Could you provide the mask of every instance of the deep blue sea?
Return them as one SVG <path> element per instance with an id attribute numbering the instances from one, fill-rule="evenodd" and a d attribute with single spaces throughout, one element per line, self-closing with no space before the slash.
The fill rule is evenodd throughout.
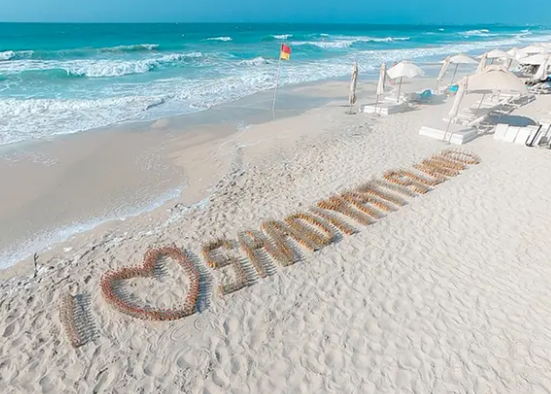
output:
<path id="1" fill-rule="evenodd" d="M 408 59 L 421 63 L 439 60 L 447 54 L 462 52 L 479 54 L 488 48 L 522 46 L 531 42 L 551 39 L 551 29 L 540 26 L 426 26 L 353 25 L 234 24 L 0 24 L 0 145 L 24 140 L 74 132 L 126 121 L 155 119 L 164 116 L 202 110 L 274 87 L 280 45 L 284 42 L 292 47 L 291 61 L 283 64 L 281 80 L 284 85 L 322 80 L 349 75 L 352 61 L 358 61 L 362 76 L 375 76 L 381 62 Z"/>

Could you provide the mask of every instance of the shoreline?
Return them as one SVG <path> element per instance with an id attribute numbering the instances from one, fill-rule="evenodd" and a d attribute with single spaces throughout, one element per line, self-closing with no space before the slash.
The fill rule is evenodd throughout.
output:
<path id="1" fill-rule="evenodd" d="M 206 191 L 199 192 L 186 184 L 190 175 L 180 172 L 181 165 L 173 162 L 171 157 L 197 145 L 203 146 L 221 144 L 230 156 L 235 147 L 228 148 L 232 136 L 238 135 L 248 128 L 272 121 L 270 93 L 263 92 L 207 111 L 201 114 L 183 115 L 161 119 L 154 122 L 140 122 L 129 125 L 122 125 L 74 134 L 60 136 L 51 142 L 39 141 L 24 143 L 4 154 L 3 159 L 8 161 L 7 170 L 13 170 L 20 160 L 30 167 L 29 161 L 43 161 L 35 164 L 41 165 L 43 171 L 48 169 L 47 159 L 53 161 L 52 168 L 58 166 L 64 151 L 76 152 L 83 146 L 124 146 L 124 150 L 137 151 L 144 147 L 164 145 L 156 156 L 157 166 L 171 166 L 180 176 L 181 181 L 166 187 L 151 195 L 154 200 L 149 202 L 147 207 L 132 207 L 124 212 L 115 212 L 107 213 L 107 217 L 90 216 L 77 224 L 59 227 L 54 235 L 36 245 L 27 246 L 25 252 L 21 252 L 9 261 L 12 265 L 3 267 L 2 271 L 21 271 L 15 267 L 28 260 L 35 253 L 40 253 L 68 240 L 72 237 L 99 227 L 116 227 L 119 223 L 131 218 L 149 213 L 156 216 L 155 211 L 170 210 L 169 206 L 197 200 L 198 195 L 206 198 Z M 316 97 L 311 92 L 319 92 L 323 86 L 335 82 L 326 82 L 321 84 L 304 84 L 281 90 L 277 113 L 277 120 L 289 118 L 327 104 L 337 97 Z M 128 139 L 141 138 L 145 135 L 145 141 L 128 147 Z M 21 178 L 21 171 L 17 171 L 6 181 L 12 183 Z M 32 175 L 30 169 L 22 169 L 26 177 Z M 2 255 L 13 255 L 13 251 L 5 250 Z M 213 175 L 205 183 L 210 184 L 217 175 Z M 7 171 L 4 171 L 2 179 L 5 183 Z M 366 86 L 372 87 L 372 82 L 365 82 Z M 6 203 L 5 211 L 12 211 Z M 106 161 L 104 157 L 94 162 Z M 98 154 L 91 150 L 92 157 Z M 14 226 L 8 226 L 11 232 Z M 200 185 L 204 189 L 208 185 Z M 32 239 L 38 241 L 36 235 Z M 165 134 L 158 138 L 159 133 Z M 68 189 L 76 188 L 69 185 Z M 166 145 L 172 145 L 168 150 Z M 70 164 L 63 164 L 65 168 Z M 215 153 L 209 152 L 212 157 Z"/>

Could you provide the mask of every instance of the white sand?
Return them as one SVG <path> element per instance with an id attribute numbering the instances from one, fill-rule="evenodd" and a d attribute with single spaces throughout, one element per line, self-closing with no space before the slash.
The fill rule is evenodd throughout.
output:
<path id="1" fill-rule="evenodd" d="M 0 393 L 327 393 L 551 393 L 551 275 L 548 208 L 551 201 L 551 152 L 498 142 L 486 135 L 466 146 L 483 161 L 368 227 L 357 226 L 360 232 L 314 253 L 302 250 L 303 260 L 291 267 L 278 269 L 273 276 L 223 298 L 215 292 L 199 301 L 201 313 L 173 322 L 146 322 L 127 317 L 109 307 L 99 293 L 99 279 L 106 270 L 139 263 L 148 247 L 175 244 L 199 255 L 201 243 L 216 236 L 234 237 L 242 229 L 258 229 L 262 221 L 303 210 L 322 198 L 382 175 L 383 171 L 409 165 L 444 149 L 447 145 L 416 135 L 423 121 L 444 115 L 451 103 L 384 118 L 344 115 L 343 101 L 296 117 L 254 126 L 210 148 L 221 168 L 225 162 L 232 173 L 218 184 L 209 202 L 176 215 L 166 225 L 151 227 L 152 215 L 131 220 L 124 232 L 103 232 L 102 228 L 67 242 L 42 256 L 39 277 L 5 280 L 0 303 Z M 125 289 L 151 305 L 175 305 L 187 287 L 174 265 L 167 265 L 159 280 L 134 280 Z M 60 324 L 58 305 L 64 293 L 84 296 L 83 306 L 94 332 L 90 341 L 76 350 L 70 346 Z M 526 116 L 551 110 L 551 100 L 542 97 L 522 110 Z M 331 87 L 346 90 L 345 83 Z"/>

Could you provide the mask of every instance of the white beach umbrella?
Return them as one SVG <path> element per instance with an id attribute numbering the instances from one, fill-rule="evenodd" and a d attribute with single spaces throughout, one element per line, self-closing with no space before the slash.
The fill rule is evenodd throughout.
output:
<path id="1" fill-rule="evenodd" d="M 384 94 L 385 87 L 386 71 L 386 64 L 382 63 L 380 68 L 380 72 L 376 91 L 377 99 L 380 95 Z"/>
<path id="2" fill-rule="evenodd" d="M 517 58 L 527 57 L 527 56 L 535 54 L 546 53 L 550 51 L 550 49 L 543 46 L 537 45 L 531 45 L 526 47 L 525 47 L 518 50 L 517 54 Z"/>
<path id="3" fill-rule="evenodd" d="M 542 53 L 538 54 L 536 54 L 525 57 L 518 59 L 519 64 L 536 65 L 540 65 L 547 61 L 548 57 L 549 58 L 550 54 Z"/>
<path id="4" fill-rule="evenodd" d="M 398 93 L 398 100 L 399 100 L 401 89 L 402 81 L 404 77 L 409 78 L 413 78 L 417 76 L 421 76 L 424 75 L 424 71 L 414 64 L 407 61 L 403 61 L 391 67 L 387 72 L 387 75 L 392 79 L 400 78 L 400 83 Z"/>
<path id="5" fill-rule="evenodd" d="M 484 71 L 484 70 L 486 66 L 487 53 L 485 53 L 481 56 L 479 64 L 477 68 L 476 73 L 480 73 L 480 72 Z"/>
<path id="6" fill-rule="evenodd" d="M 539 67 L 537 71 L 534 76 L 534 80 L 542 81 L 546 80 L 549 75 L 548 72 L 548 68 L 550 63 L 550 59 L 551 55 L 547 55 L 544 60 Z"/>
<path id="7" fill-rule="evenodd" d="M 506 52 L 509 56 L 510 57 L 515 58 L 517 56 L 519 49 L 520 48 L 514 47 L 512 48 Z"/>
<path id="8" fill-rule="evenodd" d="M 449 119 L 445 134 L 445 138 L 450 126 L 453 119 L 458 115 L 460 106 L 462 101 L 464 97 L 467 92 L 468 82 L 468 77 L 464 77 L 459 83 L 459 87 L 453 103 L 453 105 L 449 113 Z M 452 139 L 453 133 L 450 136 L 450 140 Z"/>
<path id="9" fill-rule="evenodd" d="M 414 64 L 408 61 L 402 61 L 390 68 L 387 73 L 389 77 L 393 79 L 406 77 L 407 78 L 413 78 L 417 76 L 421 76 L 424 75 L 424 71 L 420 68 Z"/>
<path id="10" fill-rule="evenodd" d="M 377 109 L 378 104 L 379 100 L 379 97 L 384 94 L 385 89 L 386 73 L 386 63 L 382 63 L 380 69 L 379 77 L 376 90 L 376 101 L 375 108 Z"/>
<path id="11" fill-rule="evenodd" d="M 516 58 L 510 57 L 510 59 L 509 57 L 504 65 L 509 71 L 513 66 L 517 67 L 519 64 L 518 60 Z"/>
<path id="12" fill-rule="evenodd" d="M 498 49 L 495 49 L 488 52 L 487 53 L 487 58 L 490 59 L 505 59 L 509 57 L 508 53 L 502 50 Z"/>
<path id="13" fill-rule="evenodd" d="M 477 64 L 478 62 L 474 59 L 471 57 L 464 54 L 458 54 L 451 57 L 450 60 L 452 64 Z"/>
<path id="14" fill-rule="evenodd" d="M 460 106 L 461 102 L 467 91 L 468 85 L 468 77 L 465 77 L 460 81 L 458 90 L 456 95 L 454 101 L 453 105 L 449 113 L 450 120 L 450 122 L 452 118 L 456 117 L 459 111 Z"/>
<path id="15" fill-rule="evenodd" d="M 496 65 L 490 65 L 485 68 L 483 72 L 474 74 L 468 77 L 468 93 L 485 93 L 495 91 L 507 91 L 512 92 L 527 93 L 527 88 L 522 80 L 502 66 Z"/>
<path id="16" fill-rule="evenodd" d="M 450 118 L 448 125 L 448 130 L 453 117 L 457 116 L 462 100 L 465 95 L 473 93 L 485 94 L 496 91 L 500 92 L 505 91 L 512 92 L 527 93 L 527 89 L 522 80 L 502 66 L 496 65 L 489 65 L 482 72 L 473 74 L 465 78 L 460 82 L 460 86 L 452 108 L 449 114 Z M 480 101 L 480 105 L 483 103 L 484 97 Z"/>
<path id="17" fill-rule="evenodd" d="M 437 78 L 437 84 L 436 86 L 438 87 L 439 82 L 443 79 L 446 73 L 451 61 L 451 57 L 449 55 L 443 62 L 442 67 Z"/>
<path id="18" fill-rule="evenodd" d="M 451 85 L 455 79 L 455 77 L 459 67 L 459 65 L 464 64 L 477 64 L 478 62 L 474 59 L 464 54 L 459 54 L 455 55 L 450 58 L 450 63 L 455 64 L 455 68 L 454 73 L 451 80 Z"/>
<path id="19" fill-rule="evenodd" d="M 351 79 L 349 96 L 350 112 L 352 111 L 352 107 L 356 102 L 357 98 L 356 95 L 356 91 L 358 75 L 358 64 L 355 62 L 353 66 L 353 70 Z"/>

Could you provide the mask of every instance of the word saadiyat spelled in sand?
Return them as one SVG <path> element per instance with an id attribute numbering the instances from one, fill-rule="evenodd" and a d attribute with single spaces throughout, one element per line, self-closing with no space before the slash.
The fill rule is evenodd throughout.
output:
<path id="1" fill-rule="evenodd" d="M 320 201 L 307 212 L 293 214 L 281 220 L 271 220 L 261 223 L 261 231 L 249 230 L 238 233 L 236 240 L 218 239 L 205 243 L 202 248 L 202 255 L 208 267 L 221 274 L 218 289 L 222 295 L 230 294 L 274 273 L 274 262 L 283 267 L 296 263 L 300 258 L 293 241 L 310 251 L 317 251 L 333 243 L 341 234 L 352 235 L 358 231 L 343 218 L 351 219 L 362 225 L 368 225 L 407 204 L 407 198 L 427 193 L 430 189 L 447 180 L 458 175 L 470 165 L 478 164 L 480 160 L 476 155 L 454 150 L 448 150 L 414 165 L 412 169 L 391 170 L 384 173 L 383 179 L 373 180 L 366 184 Z M 160 321 L 180 319 L 195 313 L 200 291 L 200 274 L 187 253 L 176 247 L 164 247 L 147 251 L 141 266 L 132 266 L 105 273 L 101 280 L 101 292 L 106 302 L 120 312 L 138 319 Z M 138 306 L 122 296 L 123 291 L 116 291 L 123 281 L 138 277 L 153 277 L 157 261 L 166 256 L 176 263 L 189 282 L 186 296 L 175 309 L 161 309 L 148 306 Z M 78 346 L 70 316 L 66 316 L 65 328 L 73 346 Z M 68 307 L 64 305 L 62 314 L 68 315 Z M 240 252 L 246 256 L 247 263 L 240 256 Z"/>

